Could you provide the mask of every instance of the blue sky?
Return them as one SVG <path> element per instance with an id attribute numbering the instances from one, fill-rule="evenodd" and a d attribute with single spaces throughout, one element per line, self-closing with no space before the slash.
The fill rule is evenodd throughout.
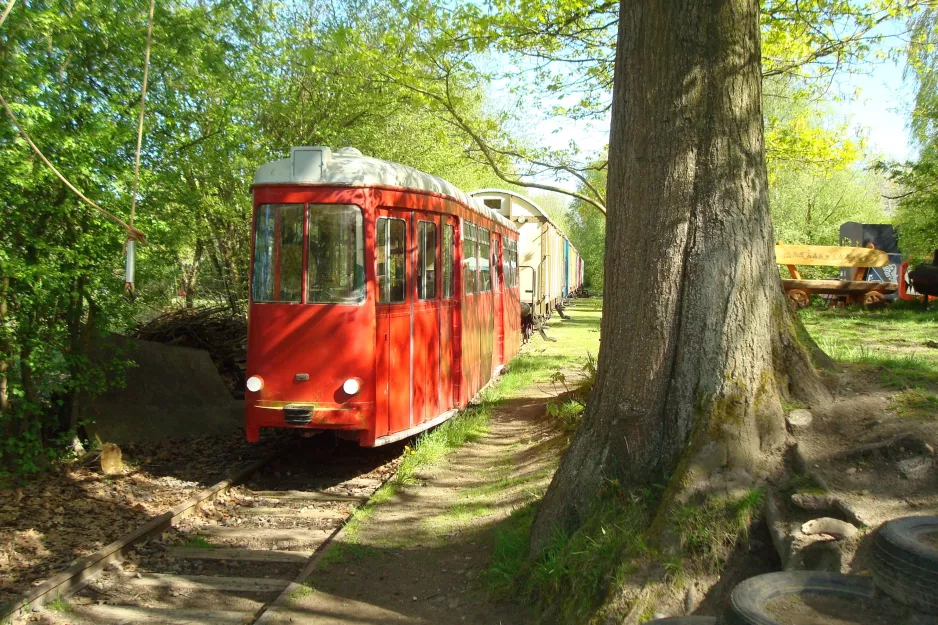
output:
<path id="1" fill-rule="evenodd" d="M 914 103 L 914 87 L 911 80 L 903 80 L 904 63 L 897 63 L 890 60 L 868 65 L 865 72 L 846 75 L 840 79 L 840 89 L 843 95 L 857 94 L 855 98 L 835 102 L 832 107 L 836 115 L 850 122 L 855 131 L 866 135 L 868 139 L 868 151 L 871 158 L 882 157 L 891 160 L 906 160 L 916 154 L 907 128 Z"/>

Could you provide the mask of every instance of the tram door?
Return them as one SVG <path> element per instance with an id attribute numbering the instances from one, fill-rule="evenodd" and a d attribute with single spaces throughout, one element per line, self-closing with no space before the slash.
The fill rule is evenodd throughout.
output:
<path id="1" fill-rule="evenodd" d="M 504 316 L 504 290 L 502 257 L 503 253 L 503 236 L 493 233 L 491 251 L 491 264 L 492 286 L 494 295 L 495 349 L 495 364 L 505 364 L 505 353 L 504 349 L 505 339 Z"/>
<path id="2" fill-rule="evenodd" d="M 415 287 L 412 328 L 413 364 L 413 425 L 428 421 L 442 412 L 439 408 L 440 364 L 440 290 L 438 269 L 440 265 L 440 216 L 430 213 L 414 212 L 412 231 L 416 246 L 415 269 Z"/>
<path id="3" fill-rule="evenodd" d="M 444 215 L 441 219 L 441 273 L 440 330 L 440 350 L 441 358 L 439 394 L 439 405 L 441 413 L 455 407 L 458 403 L 458 380 L 462 375 L 460 366 L 461 352 L 460 346 L 461 340 L 456 327 L 460 303 L 457 287 L 456 247 L 460 240 L 457 230 L 457 218 Z"/>
<path id="4" fill-rule="evenodd" d="M 376 304 L 376 324 L 378 383 L 377 399 L 387 410 L 387 432 L 392 433 L 407 429 L 413 425 L 412 400 L 412 343 L 411 328 L 414 242 L 411 232 L 411 215 L 406 211 L 379 209 L 376 224 L 375 250 L 377 285 Z"/>

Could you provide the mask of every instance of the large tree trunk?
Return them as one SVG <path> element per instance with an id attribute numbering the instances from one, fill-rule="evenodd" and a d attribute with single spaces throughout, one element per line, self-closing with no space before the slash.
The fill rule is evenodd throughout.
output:
<path id="1" fill-rule="evenodd" d="M 628 486 L 646 484 L 677 472 L 682 483 L 727 466 L 754 472 L 762 450 L 780 445 L 786 439 L 781 399 L 791 394 L 811 403 L 827 396 L 807 352 L 796 337 L 796 325 L 779 286 L 768 203 L 761 107 L 759 7 L 757 0 L 627 0 L 621 1 L 610 143 L 604 311 L 597 380 L 580 430 L 564 458 L 539 511 L 532 533 L 532 552 L 538 554 L 555 528 L 576 528 L 607 478 Z"/>

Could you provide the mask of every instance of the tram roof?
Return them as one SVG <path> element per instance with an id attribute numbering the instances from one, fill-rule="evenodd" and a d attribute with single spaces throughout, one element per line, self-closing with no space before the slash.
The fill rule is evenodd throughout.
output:
<path id="1" fill-rule="evenodd" d="M 436 193 L 450 197 L 469 207 L 474 211 L 496 221 L 503 226 L 516 231 L 516 226 L 503 216 L 447 181 L 443 179 L 401 164 L 362 155 L 358 149 L 347 147 L 334 151 L 325 146 L 300 146 L 291 148 L 290 157 L 262 165 L 257 170 L 254 177 L 254 185 L 271 184 L 290 184 L 357 187 L 362 186 L 394 187 Z"/>

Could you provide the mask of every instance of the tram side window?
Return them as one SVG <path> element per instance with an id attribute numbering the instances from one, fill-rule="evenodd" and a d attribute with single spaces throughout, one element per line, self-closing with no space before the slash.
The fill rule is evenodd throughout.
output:
<path id="1" fill-rule="evenodd" d="M 478 251 L 479 273 L 479 292 L 490 292 L 492 287 L 490 265 L 490 252 L 491 248 L 490 239 L 490 231 L 481 227 L 478 230 Z"/>
<path id="2" fill-rule="evenodd" d="M 503 261 L 506 282 L 506 286 L 512 288 L 518 286 L 517 248 L 517 241 L 509 239 L 505 239 L 505 249 Z"/>
<path id="3" fill-rule="evenodd" d="M 254 267 L 252 283 L 252 301 L 259 303 L 299 303 L 301 299 L 303 260 L 303 238 L 304 204 L 264 204 L 257 208 L 255 220 L 255 236 Z"/>
<path id="4" fill-rule="evenodd" d="M 352 304 L 362 302 L 365 296 L 364 246 L 361 208 L 349 205 L 322 205 L 310 204 L 309 209 L 309 246 L 307 292 L 307 303 L 329 303 Z"/>
<path id="5" fill-rule="evenodd" d="M 512 241 L 507 238 L 503 238 L 504 249 L 502 259 L 502 268 L 504 279 L 504 286 L 508 288 L 512 287 L 512 278 L 510 268 L 511 249 Z"/>
<path id="6" fill-rule="evenodd" d="M 376 222 L 376 245 L 378 288 L 378 303 L 392 303 L 406 301 L 406 225 L 403 219 L 379 218 Z"/>
<path id="7" fill-rule="evenodd" d="M 476 293 L 477 289 L 476 234 L 476 226 L 469 222 L 464 222 L 463 237 L 463 273 L 464 291 L 467 295 Z"/>
<path id="8" fill-rule="evenodd" d="M 454 228 L 452 225 L 444 224 L 443 229 L 443 295 L 444 299 L 449 299 L 453 297 L 454 291 L 454 251 L 453 247 L 454 243 Z"/>
<path id="9" fill-rule="evenodd" d="M 418 221 L 418 260 L 417 264 L 418 278 L 418 300 L 431 300 L 436 298 L 436 275 L 437 225 L 426 221 Z"/>
<path id="10" fill-rule="evenodd" d="M 493 234 L 491 240 L 492 241 L 491 248 L 491 271 L 492 291 L 499 291 L 498 275 L 499 277 L 498 269 L 500 265 L 500 261 L 498 256 L 499 252 L 499 246 L 498 244 L 499 236 Z"/>

